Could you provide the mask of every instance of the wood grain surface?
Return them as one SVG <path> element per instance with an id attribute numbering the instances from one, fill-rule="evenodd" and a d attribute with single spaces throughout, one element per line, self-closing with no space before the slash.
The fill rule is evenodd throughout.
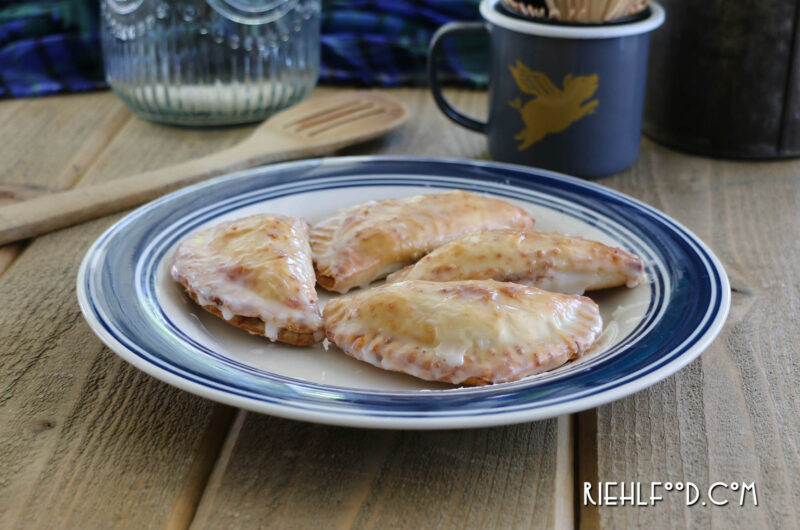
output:
<path id="1" fill-rule="evenodd" d="M 722 335 L 702 357 L 674 376 L 629 398 L 572 417 L 493 429 L 429 432 L 359 430 L 309 424 L 238 411 L 169 387 L 127 365 L 101 344 L 81 318 L 73 290 L 78 264 L 90 244 L 118 215 L 50 234 L 13 249 L 0 249 L 0 360 L 0 528 L 432 528 L 707 527 L 791 527 L 800 524 L 796 491 L 800 491 L 800 415 L 797 314 L 800 309 L 800 163 L 753 164 L 718 161 L 676 153 L 645 140 L 640 161 L 629 171 L 600 183 L 631 194 L 670 214 L 701 236 L 726 264 L 734 288 L 731 316 Z M 194 130 L 158 126 L 130 117 L 110 92 L 0 103 L 0 184 L 24 185 L 42 191 L 105 181 L 188 159 L 232 144 L 249 133 L 250 127 Z M 450 124 L 436 109 L 424 89 L 391 89 L 417 116 L 400 131 L 342 154 L 388 153 L 487 158 L 485 138 Z M 756 483 L 759 507 L 740 507 L 732 494 L 728 507 L 688 506 L 676 495 L 648 508 L 582 506 L 583 481 L 693 481 L 702 489 L 716 481 Z M 485 112 L 486 93 L 452 90 L 447 95 L 456 106 L 479 116 Z"/>
<path id="2" fill-rule="evenodd" d="M 410 528 L 564 528 L 572 525 L 570 440 L 559 440 L 560 433 L 570 433 L 566 419 L 490 429 L 421 432 L 362 430 L 306 424 L 243 412 L 204 494 L 193 528 Z M 554 457 L 559 448 L 563 449 L 564 461 Z"/>
<path id="3" fill-rule="evenodd" d="M 187 526 L 234 414 L 232 410 L 169 387 L 123 363 L 94 337 L 81 317 L 75 295 L 74 280 L 80 260 L 92 241 L 118 217 L 113 217 L 60 231 L 33 241 L 2 276 L 0 296 L 4 302 L 0 318 L 0 357 L 4 371 L 0 380 L 0 518 L 1 528 L 85 528 Z M 49 187 L 78 160 L 89 172 L 68 181 L 100 182 L 194 157 L 231 144 L 246 133 L 246 129 L 203 131 L 179 130 L 119 117 L 120 104 L 111 93 L 29 100 L 14 115 L 14 131 L 0 127 L 9 140 L 0 144 L 7 171 L 3 181 Z M 106 130 L 110 139 L 98 141 L 97 130 Z"/>
<path id="4" fill-rule="evenodd" d="M 18 200 L 55 190 L 71 188 L 89 167 L 130 115 L 116 98 L 92 94 L 69 97 L 70 104 L 65 105 L 66 98 L 45 98 L 38 100 L 13 100 L 0 103 L 0 159 L 2 163 L 0 174 L 0 204 Z M 0 274 L 14 261 L 25 245 L 22 243 L 0 247 Z"/>
<path id="5" fill-rule="evenodd" d="M 726 267 L 732 283 L 732 311 L 722 334 L 700 358 L 672 377 L 640 393 L 580 416 L 582 434 L 596 432 L 596 440 L 579 435 L 578 447 L 597 451 L 586 459 L 596 464 L 583 468 L 578 480 L 695 482 L 704 494 L 696 506 L 688 507 L 683 495 L 663 493 L 665 500 L 652 508 L 624 507 L 585 508 L 584 520 L 597 521 L 605 528 L 651 525 L 653 521 L 671 521 L 675 526 L 741 528 L 800 528 L 800 506 L 797 501 L 800 484 L 800 395 L 797 390 L 800 377 L 800 331 L 796 323 L 800 304 L 800 166 L 796 161 L 760 163 L 722 161 L 683 155 L 646 142 L 640 161 L 633 170 L 602 183 L 642 199 L 678 219 L 710 245 Z M 750 495 L 744 507 L 739 506 L 739 493 L 718 489 L 715 497 L 731 501 L 726 506 L 712 507 L 705 490 L 716 481 L 755 483 L 759 505 L 754 507 Z"/>

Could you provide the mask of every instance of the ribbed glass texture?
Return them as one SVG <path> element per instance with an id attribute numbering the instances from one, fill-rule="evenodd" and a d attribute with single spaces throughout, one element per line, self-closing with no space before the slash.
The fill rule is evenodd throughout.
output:
<path id="1" fill-rule="evenodd" d="M 159 122 L 187 125 L 219 125 L 257 121 L 300 100 L 314 88 L 319 70 L 319 24 L 320 0 L 102 0 L 103 48 L 107 80 L 119 97 L 140 117 Z"/>

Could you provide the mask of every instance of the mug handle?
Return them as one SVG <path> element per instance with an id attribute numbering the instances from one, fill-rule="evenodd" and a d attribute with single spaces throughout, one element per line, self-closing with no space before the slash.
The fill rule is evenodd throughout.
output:
<path id="1" fill-rule="evenodd" d="M 443 25 L 433 36 L 428 50 L 427 73 L 429 85 L 436 104 L 449 119 L 469 129 L 486 134 L 487 123 L 478 121 L 463 114 L 454 108 L 444 97 L 441 90 L 441 85 L 436 74 L 435 61 L 442 50 L 444 39 L 449 36 L 453 36 L 457 34 L 483 34 L 488 33 L 488 28 L 485 22 L 454 22 Z"/>

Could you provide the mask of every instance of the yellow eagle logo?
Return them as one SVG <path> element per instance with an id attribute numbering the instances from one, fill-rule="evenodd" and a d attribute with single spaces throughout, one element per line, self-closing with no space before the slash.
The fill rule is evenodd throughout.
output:
<path id="1" fill-rule="evenodd" d="M 523 105 L 520 97 L 510 101 L 509 105 L 520 112 L 525 128 L 513 138 L 522 142 L 518 145 L 518 150 L 523 150 L 538 142 L 547 135 L 564 131 L 573 123 L 594 112 L 599 103 L 598 99 L 583 103 L 595 94 L 599 83 L 597 74 L 574 77 L 570 73 L 563 79 L 563 90 L 556 87 L 546 74 L 532 70 L 517 59 L 516 65 L 508 66 L 520 90 L 535 97 Z"/>

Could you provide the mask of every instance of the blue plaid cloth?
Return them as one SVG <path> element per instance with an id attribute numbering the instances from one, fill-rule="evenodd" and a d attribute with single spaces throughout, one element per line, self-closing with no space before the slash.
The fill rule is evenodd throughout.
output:
<path id="1" fill-rule="evenodd" d="M 440 25 L 455 20 L 473 20 L 478 18 L 478 0 L 323 0 L 320 83 L 377 86 L 421 85 L 425 83 L 426 52 L 431 35 Z M 99 40 L 99 0 L 0 0 L 0 97 L 24 97 L 105 88 Z M 443 73 L 444 80 L 472 86 L 486 86 L 487 42 L 480 40 L 451 40 L 446 48 L 446 63 Z"/>
<path id="2" fill-rule="evenodd" d="M 421 85 L 426 83 L 425 67 L 428 44 L 434 31 L 443 24 L 456 20 L 473 20 L 478 18 L 478 0 L 328 0 L 323 2 L 321 46 L 321 81 L 327 83 L 360 84 L 372 86 Z M 446 63 L 443 73 L 444 80 L 475 86 L 485 86 L 487 79 L 488 41 L 483 39 L 467 40 L 451 40 L 446 43 Z"/>

